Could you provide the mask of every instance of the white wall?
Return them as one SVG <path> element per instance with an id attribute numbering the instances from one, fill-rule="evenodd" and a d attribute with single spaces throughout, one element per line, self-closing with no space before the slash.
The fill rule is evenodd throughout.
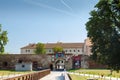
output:
<path id="1" fill-rule="evenodd" d="M 66 48 L 64 49 L 65 53 L 66 53 L 79 54 L 83 54 L 83 52 L 82 48 Z M 66 51 L 67 49 L 67 53 Z M 70 52 L 70 50 L 71 50 L 71 51 Z M 75 50 L 75 51 L 74 52 L 74 50 Z M 78 52 L 78 50 L 79 50 L 79 51 Z"/>
<path id="2" fill-rule="evenodd" d="M 51 49 L 46 49 L 46 53 L 54 53 L 53 52 L 53 50 Z M 50 52 L 50 51 L 51 51 L 52 52 Z"/>
<path id="3" fill-rule="evenodd" d="M 83 48 L 65 48 L 63 49 L 67 55 L 67 53 L 77 54 L 83 54 Z M 34 50 L 36 49 L 21 49 L 21 54 L 34 54 Z M 46 49 L 46 53 L 48 54 L 49 53 L 54 53 L 52 49 Z M 67 52 L 66 51 L 67 49 Z M 70 52 L 70 50 L 71 50 L 71 51 Z M 74 50 L 75 50 L 75 51 L 74 52 Z M 79 50 L 79 51 L 78 52 L 78 50 Z"/>
<path id="4" fill-rule="evenodd" d="M 15 70 L 18 71 L 32 71 L 32 63 L 17 63 L 15 66 Z"/>
<path id="5" fill-rule="evenodd" d="M 34 54 L 35 52 L 34 53 L 35 49 L 21 49 L 21 54 Z"/>

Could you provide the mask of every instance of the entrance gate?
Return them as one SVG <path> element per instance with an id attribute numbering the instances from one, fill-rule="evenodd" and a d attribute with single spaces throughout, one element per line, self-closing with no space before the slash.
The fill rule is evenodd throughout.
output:
<path id="1" fill-rule="evenodd" d="M 55 66 L 56 70 L 63 71 L 65 68 L 65 64 L 64 60 L 57 60 L 55 64 Z"/>

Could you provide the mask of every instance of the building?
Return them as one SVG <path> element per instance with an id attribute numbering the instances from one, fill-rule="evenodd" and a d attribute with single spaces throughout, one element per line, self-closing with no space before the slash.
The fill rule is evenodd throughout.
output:
<path id="1" fill-rule="evenodd" d="M 89 65 L 88 64 L 86 60 L 86 58 L 87 57 L 83 56 L 83 55 L 87 55 L 87 56 L 91 55 L 91 51 L 89 50 L 91 50 L 90 45 L 91 47 L 91 43 L 89 39 L 90 38 L 87 38 L 84 43 L 64 43 L 60 42 L 54 43 L 48 43 L 44 44 L 45 46 L 47 56 L 48 54 L 51 58 L 51 63 L 52 61 L 51 65 L 51 69 L 59 70 L 60 69 L 66 69 L 64 68 L 68 69 L 77 68 L 83 67 L 81 68 L 88 68 Z M 21 54 L 35 54 L 35 52 L 36 44 L 29 44 L 21 48 Z M 64 51 L 60 52 L 55 53 L 53 50 L 54 47 L 58 46 L 59 46 L 63 48 L 63 50 Z M 84 57 L 85 57 L 84 59 L 83 57 Z"/>
<path id="2" fill-rule="evenodd" d="M 54 47 L 59 46 L 63 48 L 63 50 L 65 53 L 66 54 L 81 55 L 82 54 L 87 55 L 91 55 L 91 51 L 89 50 L 91 50 L 90 45 L 91 47 L 91 43 L 89 39 L 90 38 L 87 38 L 84 43 L 64 43 L 60 42 L 54 43 L 47 43 L 43 45 L 45 45 L 46 53 L 47 54 L 53 54 L 54 53 L 53 50 Z M 34 54 L 35 52 L 34 53 L 36 45 L 37 44 L 29 44 L 21 48 L 21 54 Z"/>
<path id="3" fill-rule="evenodd" d="M 88 38 L 87 39 L 86 38 L 84 42 L 84 46 L 83 50 L 84 48 L 83 52 L 84 50 L 84 55 L 86 55 L 90 56 L 92 54 L 91 49 L 92 44 L 89 38 Z"/>
<path id="4" fill-rule="evenodd" d="M 42 55 L 42 54 L 40 55 L 34 54 L 35 49 L 36 45 L 37 44 L 29 44 L 21 48 L 21 54 L 12 54 L 0 55 L 0 69 L 5 69 L 28 70 L 35 70 L 39 69 L 50 68 L 52 70 L 62 70 L 66 69 L 81 68 L 89 68 L 91 63 L 89 61 L 89 56 L 92 54 L 90 50 L 91 50 L 91 43 L 89 39 L 86 39 L 84 43 L 64 43 L 60 42 L 54 43 L 47 43 L 45 44 L 46 54 Z M 58 46 L 59 46 L 63 48 L 63 51 L 61 52 L 54 52 L 53 49 L 54 47 Z M 92 66 L 94 65 L 93 63 Z"/>
<path id="5" fill-rule="evenodd" d="M 67 54 L 71 53 L 75 55 L 78 54 L 83 54 L 83 49 L 84 43 L 64 43 L 59 42 L 55 43 L 47 43 L 45 44 L 46 54 L 49 54 L 54 53 L 53 50 L 53 48 L 57 46 L 61 46 L 62 47 L 64 52 Z M 36 44 L 29 44 L 26 46 L 21 48 L 21 54 L 34 54 L 34 49 L 35 51 Z"/>

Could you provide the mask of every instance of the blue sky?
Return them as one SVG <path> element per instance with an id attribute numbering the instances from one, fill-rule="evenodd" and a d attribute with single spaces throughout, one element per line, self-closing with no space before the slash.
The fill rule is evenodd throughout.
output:
<path id="1" fill-rule="evenodd" d="M 5 48 L 6 53 L 7 52 L 17 54 L 15 53 L 20 53 L 20 48 L 30 43 L 35 43 L 39 42 L 48 43 L 61 41 L 62 42 L 84 42 L 84 40 L 87 36 L 87 33 L 85 28 L 85 24 L 88 20 L 90 11 L 94 9 L 94 5 L 99 1 L 97 0 L 0 0 L 0 24 L 2 24 L 2 26 L 3 30 L 7 30 L 8 34 L 9 41 Z"/>

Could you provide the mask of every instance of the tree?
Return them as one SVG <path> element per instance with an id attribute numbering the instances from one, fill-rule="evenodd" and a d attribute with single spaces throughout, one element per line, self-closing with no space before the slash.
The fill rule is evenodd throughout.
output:
<path id="1" fill-rule="evenodd" d="M 100 0 L 96 5 L 95 7 L 96 9 L 92 11 L 91 11 L 90 15 L 92 16 L 88 19 L 90 20 L 86 23 L 86 28 L 88 32 L 88 37 L 91 39 L 92 43 L 92 54 L 93 52 L 92 59 L 93 59 L 103 64 L 106 64 L 107 65 L 112 69 L 119 71 L 120 69 L 120 61 L 119 63 L 120 59 L 120 0 Z"/>
<path id="2" fill-rule="evenodd" d="M 53 51 L 56 52 L 62 52 L 63 50 L 64 49 L 60 46 L 57 46 L 53 48 Z"/>
<path id="3" fill-rule="evenodd" d="M 8 42 L 7 31 L 2 31 L 2 27 L 0 23 L 0 54 L 3 54 L 5 50 L 4 51 L 4 47 L 7 43 Z"/>
<path id="4" fill-rule="evenodd" d="M 45 45 L 42 43 L 38 43 L 36 44 L 35 53 L 38 54 L 45 54 L 46 53 L 45 49 Z"/>

